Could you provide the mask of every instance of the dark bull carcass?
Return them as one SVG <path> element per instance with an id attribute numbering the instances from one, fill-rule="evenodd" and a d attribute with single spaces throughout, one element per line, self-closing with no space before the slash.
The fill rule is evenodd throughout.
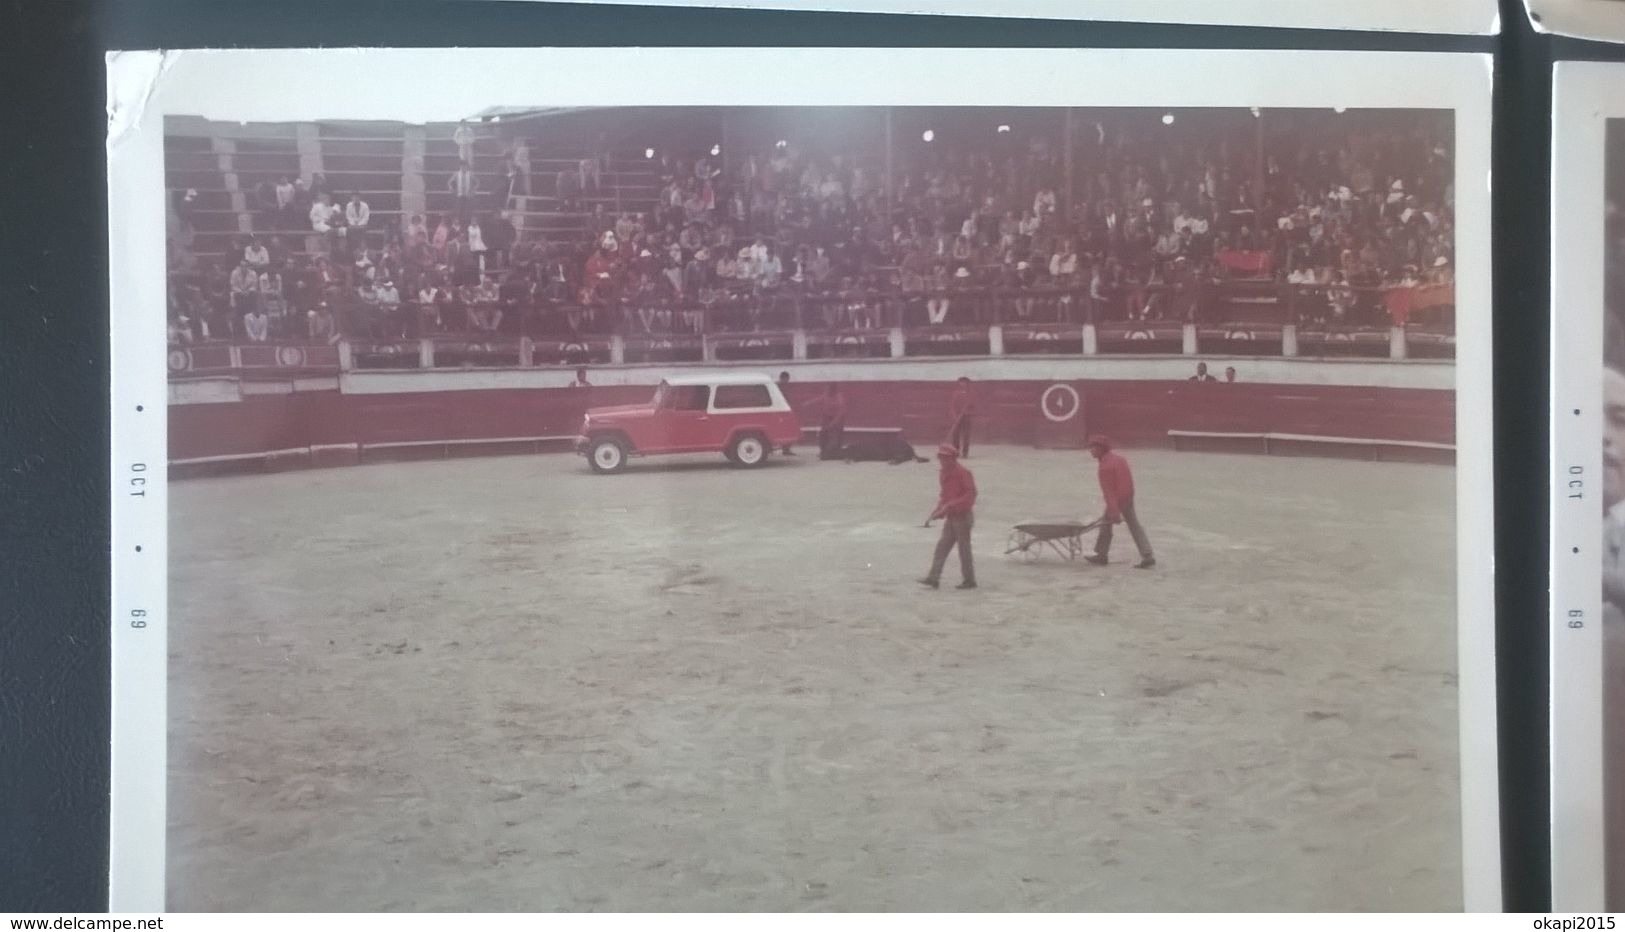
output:
<path id="1" fill-rule="evenodd" d="M 919 456 L 915 449 L 904 437 L 901 429 L 887 428 L 849 428 L 842 432 L 841 445 L 820 453 L 820 458 L 850 462 L 882 462 L 894 465 L 913 462 L 920 463 L 928 462 L 927 458 Z"/>

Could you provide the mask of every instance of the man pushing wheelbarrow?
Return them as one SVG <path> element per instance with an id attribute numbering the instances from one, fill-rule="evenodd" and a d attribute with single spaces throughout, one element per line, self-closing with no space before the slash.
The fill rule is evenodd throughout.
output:
<path id="1" fill-rule="evenodd" d="M 1105 511 L 1100 521 L 1100 528 L 1095 547 L 1095 553 L 1086 557 L 1090 564 L 1107 565 L 1114 524 L 1126 523 L 1141 556 L 1141 561 L 1134 567 L 1138 569 L 1151 569 L 1156 563 L 1148 538 L 1135 510 L 1133 477 L 1126 459 L 1112 451 L 1110 441 L 1105 435 L 1097 434 L 1088 438 L 1089 453 L 1099 461 L 1099 481 L 1105 503 Z"/>

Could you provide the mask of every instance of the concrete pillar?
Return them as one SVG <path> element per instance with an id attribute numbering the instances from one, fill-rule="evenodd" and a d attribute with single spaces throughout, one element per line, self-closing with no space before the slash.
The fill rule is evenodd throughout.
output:
<path id="1" fill-rule="evenodd" d="M 242 369 L 241 349 L 240 345 L 233 343 L 228 349 L 228 363 L 231 369 L 238 370 Z"/>
<path id="2" fill-rule="evenodd" d="M 527 336 L 521 336 L 519 343 L 519 362 L 522 367 L 530 367 L 533 365 L 534 353 L 534 342 Z"/>
<path id="3" fill-rule="evenodd" d="M 1403 360 L 1407 358 L 1407 342 L 1404 328 L 1400 326 L 1390 326 L 1390 358 L 1394 360 Z"/>
<path id="4" fill-rule="evenodd" d="M 1198 354 L 1197 329 L 1195 323 L 1185 323 L 1182 328 L 1182 353 L 1189 356 Z"/>
<path id="5" fill-rule="evenodd" d="M 795 360 L 804 360 L 808 358 L 808 346 L 807 335 L 805 330 L 798 328 L 792 332 L 792 358 Z"/>
<path id="6" fill-rule="evenodd" d="M 427 338 L 423 338 L 419 340 L 419 367 L 425 369 L 429 369 L 434 367 L 434 345 L 432 340 Z"/>
<path id="7" fill-rule="evenodd" d="M 1282 356 L 1287 357 L 1295 357 L 1299 354 L 1296 324 L 1285 324 L 1282 331 Z"/>
<path id="8" fill-rule="evenodd" d="M 611 363 L 617 365 L 621 365 L 625 363 L 625 341 L 623 336 L 619 334 L 614 334 L 611 338 Z"/>
<path id="9" fill-rule="evenodd" d="M 701 334 L 702 361 L 709 363 L 715 361 L 715 347 L 709 335 Z"/>
<path id="10" fill-rule="evenodd" d="M 352 371 L 354 367 L 351 343 L 349 341 L 341 339 L 337 344 L 339 360 L 339 364 L 341 371 Z"/>
<path id="11" fill-rule="evenodd" d="M 426 214 L 426 187 L 423 177 L 426 130 L 420 126 L 407 126 L 403 133 L 401 206 L 403 215 L 402 224 L 413 214 Z"/>
<path id="12" fill-rule="evenodd" d="M 299 157 L 301 175 L 308 178 L 314 174 L 325 172 L 317 126 L 313 123 L 301 123 L 296 126 L 296 146 Z"/>
<path id="13" fill-rule="evenodd" d="M 992 325 L 989 329 L 989 351 L 991 356 L 1000 356 L 1004 355 L 1004 346 L 1002 326 L 998 325 Z"/>
<path id="14" fill-rule="evenodd" d="M 892 358 L 901 358 L 905 356 L 905 341 L 903 331 L 900 327 L 895 327 L 890 329 L 889 334 L 890 354 Z"/>
<path id="15" fill-rule="evenodd" d="M 1098 334 L 1095 324 L 1091 323 L 1087 323 L 1083 325 L 1082 336 L 1082 347 L 1084 355 L 1094 355 L 1098 354 Z"/>

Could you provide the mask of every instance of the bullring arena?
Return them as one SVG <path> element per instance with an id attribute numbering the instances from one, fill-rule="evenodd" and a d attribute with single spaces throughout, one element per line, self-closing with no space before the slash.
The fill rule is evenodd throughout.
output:
<path id="1" fill-rule="evenodd" d="M 1078 287 L 954 293 L 946 321 L 921 321 L 908 301 L 841 297 L 847 320 L 804 296 L 739 327 L 701 311 L 699 333 L 655 333 L 620 324 L 600 332 L 336 332 L 328 339 L 178 339 L 170 345 L 169 910 L 1447 910 L 1461 907 L 1457 674 L 1453 320 L 1403 313 L 1439 303 L 1442 285 L 1382 287 L 1376 323 L 1319 319 L 1243 256 L 1177 316 L 1130 318 Z M 569 445 L 587 407 L 642 403 L 673 372 L 787 372 L 789 399 L 809 433 L 795 454 L 744 470 L 715 455 L 635 459 L 621 475 L 595 475 Z M 820 461 L 812 439 L 825 386 L 840 385 L 854 428 L 897 430 L 927 454 L 949 432 L 948 395 L 962 375 L 975 393 L 976 592 L 919 588 L 937 533 L 920 527 L 938 492 L 934 466 Z M 1084 438 L 1109 433 L 1128 457 L 1158 567 L 1137 572 L 1125 533 L 1107 566 L 1003 554 L 1012 526 L 1033 518 L 1098 516 L 1102 500 Z M 385 130 L 317 125 L 250 144 L 238 128 L 193 124 L 173 132 L 171 186 L 202 184 L 237 153 L 297 153 L 296 166 L 343 164 Z M 522 237 L 536 219 L 574 223 L 581 205 L 516 193 Z M 394 148 L 438 159 L 433 128 L 387 131 Z M 617 200 L 638 187 L 619 160 L 604 161 Z M 385 180 L 408 214 L 412 193 L 444 186 L 400 179 Z M 1189 382 L 1198 360 L 1236 381 Z"/>
<path id="2" fill-rule="evenodd" d="M 1457 805 L 1452 469 L 1436 464 L 1129 448 L 1159 566 L 1154 572 L 1001 556 L 1010 526 L 1038 515 L 1099 513 L 1092 464 L 1081 451 L 1001 443 L 972 449 L 981 495 L 975 541 L 983 587 L 973 594 L 917 588 L 935 536 L 918 526 L 936 494 L 933 466 L 819 462 L 811 449 L 746 472 L 711 456 L 635 461 L 624 475 L 599 476 L 569 453 L 430 460 L 193 479 L 172 486 L 170 904 L 172 909 L 1279 909 L 1452 908 L 1459 900 Z M 230 406 L 175 406 L 177 434 L 197 412 L 243 419 L 298 394 Z M 411 399 L 401 422 L 459 423 L 444 395 Z M 383 448 L 380 459 L 419 455 L 417 447 Z"/>

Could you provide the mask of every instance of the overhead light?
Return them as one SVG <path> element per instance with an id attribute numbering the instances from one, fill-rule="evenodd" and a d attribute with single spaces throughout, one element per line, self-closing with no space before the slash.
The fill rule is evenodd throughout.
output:
<path id="1" fill-rule="evenodd" d="M 1002 124 L 997 127 L 997 132 L 1001 134 L 1006 134 L 1011 132 L 1011 127 L 1007 124 Z"/>
<path id="2" fill-rule="evenodd" d="M 1260 108 L 1256 107 L 1250 107 L 1250 111 L 1255 118 L 1260 117 L 1261 113 Z"/>
<path id="3" fill-rule="evenodd" d="M 501 115 L 493 115 L 490 119 L 490 123 L 499 123 L 501 120 Z"/>
<path id="4" fill-rule="evenodd" d="M 721 148 L 720 145 L 715 144 L 711 147 L 710 154 L 714 156 L 720 155 Z"/>
<path id="5" fill-rule="evenodd" d="M 1165 125 L 1172 125 L 1175 121 L 1175 116 L 1171 113 L 1166 113 L 1161 117 L 1161 122 Z"/>
<path id="6" fill-rule="evenodd" d="M 776 147 L 781 149 L 783 148 L 787 148 L 788 144 L 787 140 L 782 139 L 777 141 Z"/>
<path id="7" fill-rule="evenodd" d="M 1345 112 L 1346 108 L 1342 106 L 1337 106 L 1333 108 L 1335 113 L 1341 114 Z"/>
<path id="8" fill-rule="evenodd" d="M 652 148 L 646 148 L 645 153 L 646 159 L 652 159 L 655 154 L 655 150 Z"/>
<path id="9" fill-rule="evenodd" d="M 923 132 L 922 137 L 923 141 L 928 142 L 928 143 L 934 140 L 935 135 L 933 130 L 928 129 Z"/>

